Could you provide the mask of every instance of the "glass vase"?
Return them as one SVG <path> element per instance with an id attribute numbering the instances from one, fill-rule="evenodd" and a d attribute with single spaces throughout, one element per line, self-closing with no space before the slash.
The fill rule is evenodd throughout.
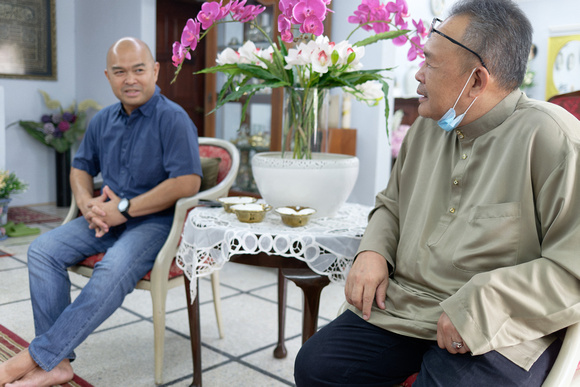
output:
<path id="1" fill-rule="evenodd" d="M 11 200 L 10 198 L 1 198 L 0 201 L 0 226 L 5 225 L 8 221 L 8 207 Z"/>
<path id="2" fill-rule="evenodd" d="M 282 155 L 284 158 L 285 152 L 292 151 L 292 159 L 312 159 L 312 152 L 326 152 L 328 125 L 328 89 L 306 88 L 295 88 L 285 87 L 284 104 L 284 113 L 282 139 Z"/>

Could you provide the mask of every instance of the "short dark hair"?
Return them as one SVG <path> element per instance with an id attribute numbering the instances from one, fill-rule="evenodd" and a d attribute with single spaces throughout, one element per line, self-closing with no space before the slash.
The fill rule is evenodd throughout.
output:
<path id="1" fill-rule="evenodd" d="M 490 72 L 497 80 L 500 87 L 510 91 L 519 87 L 523 81 L 526 70 L 532 42 L 532 27 L 530 21 L 518 6 L 511 0 L 461 0 L 452 7 L 450 16 L 466 15 L 470 17 L 470 21 L 467 27 L 462 40 L 469 47 L 481 55 Z"/>

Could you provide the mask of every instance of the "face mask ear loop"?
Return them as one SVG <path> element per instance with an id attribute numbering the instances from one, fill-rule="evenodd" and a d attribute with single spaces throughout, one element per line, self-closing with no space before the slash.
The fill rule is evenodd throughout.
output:
<path id="1" fill-rule="evenodd" d="M 476 101 L 478 97 L 476 97 L 468 107 L 464 113 L 463 114 L 465 115 L 475 102 Z"/>
<path id="2" fill-rule="evenodd" d="M 473 74 L 477 68 L 474 68 L 471 73 L 470 76 L 464 86 L 453 107 L 454 110 L 456 106 L 463 93 L 469 82 Z M 471 103 L 475 102 L 475 100 Z M 471 108 L 471 105 L 470 106 Z M 466 111 L 467 113 L 467 110 Z"/>

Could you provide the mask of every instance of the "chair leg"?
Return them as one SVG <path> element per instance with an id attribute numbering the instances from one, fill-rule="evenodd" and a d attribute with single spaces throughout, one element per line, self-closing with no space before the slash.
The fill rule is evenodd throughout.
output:
<path id="1" fill-rule="evenodd" d="M 214 302 L 214 306 L 217 324 L 220 338 L 224 338 L 224 334 L 222 321 L 221 310 L 221 301 L 219 287 L 220 283 L 219 278 L 219 271 L 214 271 L 211 275 L 212 290 Z"/>
<path id="2" fill-rule="evenodd" d="M 156 384 L 163 384 L 162 376 L 163 372 L 164 350 L 165 328 L 165 321 L 166 304 L 167 290 L 163 295 L 153 291 L 151 293 L 153 314 L 154 336 L 154 378 Z"/>

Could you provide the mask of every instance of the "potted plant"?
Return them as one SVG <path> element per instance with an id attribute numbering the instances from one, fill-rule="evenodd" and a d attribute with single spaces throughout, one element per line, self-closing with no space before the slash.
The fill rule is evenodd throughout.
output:
<path id="1" fill-rule="evenodd" d="M 11 201 L 11 196 L 23 192 L 28 188 L 28 184 L 25 183 L 16 177 L 15 173 L 3 170 L 0 170 L 0 225 L 4 225 L 8 222 L 7 218 L 8 212 L 8 206 Z M 0 238 L 4 236 L 4 230 L 0 236 L 0 237 Z"/>
<path id="2" fill-rule="evenodd" d="M 87 112 L 91 109 L 98 110 L 102 108 L 95 100 L 88 99 L 83 101 L 77 105 L 74 100 L 68 108 L 63 108 L 62 104 L 57 100 L 51 98 L 46 92 L 39 90 L 44 100 L 46 107 L 56 112 L 42 115 L 40 121 L 31 121 L 21 120 L 17 122 L 25 131 L 38 141 L 47 146 L 55 150 L 57 206 L 69 206 L 71 199 L 71 195 L 70 184 L 68 178 L 70 171 L 71 158 L 70 157 L 70 148 L 75 144 L 83 137 L 86 127 Z"/>
<path id="3" fill-rule="evenodd" d="M 363 69 L 362 64 L 366 46 L 387 39 L 398 45 L 409 44 L 408 59 L 424 58 L 422 42 L 428 32 L 422 20 L 412 20 L 413 31 L 407 28 L 411 25 L 406 0 L 384 3 L 379 0 L 363 0 L 347 21 L 356 25 L 353 31 L 363 29 L 374 33 L 367 38 L 351 44 L 348 39 L 335 43 L 325 36 L 323 22 L 330 10 L 329 6 L 332 0 L 281 0 L 277 3 L 281 13 L 278 19 L 279 40 L 277 45 L 254 19 L 266 8 L 258 5 L 247 5 L 245 0 L 233 0 L 224 5 L 220 2 L 205 2 L 195 19 L 189 19 L 183 31 L 180 41 L 173 44 L 173 62 L 177 68 L 174 80 L 178 77 L 183 61 L 191 58 L 191 53 L 210 29 L 221 23 L 236 22 L 249 23 L 263 34 L 268 43 L 267 48 L 259 49 L 253 41 L 246 41 L 238 51 L 228 47 L 218 54 L 215 66 L 202 70 L 196 74 L 223 72 L 228 76 L 219 94 L 215 111 L 228 102 L 238 100 L 244 95 L 246 101 L 242 109 L 242 118 L 252 96 L 264 88 L 284 88 L 286 105 L 282 136 L 282 153 L 259 153 L 252 159 L 252 169 L 261 195 L 271 205 L 297 205 L 315 207 L 318 216 L 332 215 L 346 200 L 355 183 L 358 172 L 358 158 L 350 156 L 333 157 L 317 154 L 314 144 L 320 141 L 317 132 L 323 97 L 328 88 L 339 88 L 374 107 L 388 92 L 387 75 L 390 69 Z M 307 178 L 306 172 L 291 172 L 302 167 L 314 174 Z M 386 123 L 389 116 L 388 102 L 385 106 Z M 346 174 L 335 174 L 336 169 L 344 169 Z M 289 48 L 285 44 L 296 44 Z"/>

